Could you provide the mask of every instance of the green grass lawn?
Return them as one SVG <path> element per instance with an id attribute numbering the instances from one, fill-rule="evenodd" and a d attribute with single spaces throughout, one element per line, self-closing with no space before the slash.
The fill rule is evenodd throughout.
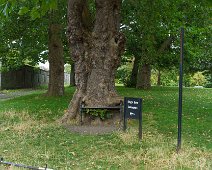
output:
<path id="1" fill-rule="evenodd" d="M 18 163 L 43 167 L 47 163 L 50 168 L 63 170 L 70 169 L 187 169 L 212 169 L 212 89 L 201 89 L 185 88 L 183 92 L 183 112 L 182 149 L 180 153 L 176 155 L 177 131 L 177 119 L 178 89 L 173 87 L 153 87 L 150 91 L 138 90 L 131 88 L 120 87 L 116 87 L 120 95 L 132 97 L 143 97 L 143 140 L 139 142 L 137 137 L 138 129 L 136 121 L 129 121 L 129 127 L 126 133 L 120 132 L 104 135 L 82 135 L 71 133 L 58 124 L 56 120 L 62 116 L 67 108 L 74 91 L 73 87 L 66 88 L 66 95 L 63 97 L 47 97 L 43 95 L 44 91 L 37 91 L 32 94 L 5 101 L 0 101 L 0 154 L 5 160 Z M 0 166 L 0 169 L 5 167 Z"/>

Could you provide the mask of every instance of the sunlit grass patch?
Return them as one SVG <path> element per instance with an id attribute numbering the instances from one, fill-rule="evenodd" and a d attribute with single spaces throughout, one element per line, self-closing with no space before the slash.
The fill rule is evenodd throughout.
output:
<path id="1" fill-rule="evenodd" d="M 183 168 L 192 169 L 208 169 L 208 170 L 212 168 L 212 152 L 209 150 L 194 147 L 192 144 L 186 141 L 183 142 L 182 148 L 178 155 L 176 151 L 176 139 L 172 138 L 168 138 L 162 134 L 158 133 L 154 133 L 148 132 L 143 134 L 144 137 L 141 143 L 140 141 L 139 143 L 137 135 L 138 131 L 133 129 L 125 133 L 121 133 L 117 134 L 122 141 L 126 144 L 131 146 L 140 144 L 140 148 L 136 151 L 137 150 L 129 150 L 124 154 L 120 156 L 119 160 L 129 160 L 137 164 L 144 162 L 143 168 L 146 169 L 185 169 Z"/>
<path id="2" fill-rule="evenodd" d="M 17 112 L 13 110 L 11 110 L 4 112 L 0 113 L 0 132 L 8 132 L 8 135 L 11 131 L 12 132 L 22 135 L 20 134 L 29 133 L 31 130 L 32 132 L 32 129 L 37 127 L 40 128 L 47 126 L 48 126 L 52 123 L 48 124 L 44 122 L 46 121 L 37 121 L 35 120 L 31 117 L 30 116 L 27 111 Z"/>
<path id="3" fill-rule="evenodd" d="M 187 144 L 184 141 L 183 146 L 183 148 L 178 155 L 176 152 L 175 147 L 175 140 L 168 141 L 171 143 L 167 145 L 167 141 L 162 141 L 157 137 L 156 139 L 152 138 L 153 140 L 149 139 L 149 143 L 151 143 L 151 147 L 147 149 L 147 150 L 144 156 L 145 167 L 151 169 L 176 169 L 180 168 L 199 169 L 211 169 L 212 154 L 210 151 L 206 151 L 206 150 L 202 151 L 200 148 L 196 148 Z M 165 138 L 159 134 L 160 138 Z"/>

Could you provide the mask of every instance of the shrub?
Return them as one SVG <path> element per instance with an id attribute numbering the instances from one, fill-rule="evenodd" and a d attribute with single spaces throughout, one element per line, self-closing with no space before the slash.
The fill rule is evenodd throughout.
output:
<path id="1" fill-rule="evenodd" d="M 126 64 L 121 66 L 117 69 L 116 78 L 117 83 L 124 84 L 126 87 L 130 82 L 130 78 L 132 70 L 132 63 L 128 63 Z"/>
<path id="2" fill-rule="evenodd" d="M 204 86 L 206 88 L 212 88 L 212 83 L 209 83 Z"/>
<path id="3" fill-rule="evenodd" d="M 105 109 L 99 110 L 91 109 L 87 109 L 86 112 L 86 114 L 91 115 L 93 117 L 100 117 L 101 120 L 105 120 L 106 119 L 111 118 L 112 114 L 111 116 L 111 113 L 107 112 L 109 111 Z"/>
<path id="4" fill-rule="evenodd" d="M 193 86 L 202 86 L 206 84 L 207 80 L 206 81 L 204 74 L 203 76 L 202 72 L 198 72 L 196 73 L 191 77 L 190 81 L 190 85 Z"/>

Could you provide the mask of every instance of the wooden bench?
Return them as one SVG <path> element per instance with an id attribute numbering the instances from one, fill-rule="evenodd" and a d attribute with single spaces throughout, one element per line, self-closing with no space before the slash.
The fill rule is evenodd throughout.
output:
<path id="1" fill-rule="evenodd" d="M 95 107 L 85 106 L 85 104 L 83 101 L 80 105 L 80 123 L 82 126 L 83 122 L 83 112 L 88 109 L 95 109 L 93 110 L 97 109 L 102 110 L 100 109 L 113 110 L 119 110 L 120 114 L 120 116 L 122 115 L 123 111 L 123 101 L 120 101 L 120 105 L 116 106 L 108 106 L 102 107 L 104 106 L 99 107 L 93 106 Z"/>

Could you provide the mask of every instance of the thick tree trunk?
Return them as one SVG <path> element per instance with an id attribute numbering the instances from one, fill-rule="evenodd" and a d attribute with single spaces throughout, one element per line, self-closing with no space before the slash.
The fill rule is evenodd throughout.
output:
<path id="1" fill-rule="evenodd" d="M 137 81 L 136 88 L 145 89 L 150 89 L 151 87 L 151 68 L 150 64 L 143 64 L 141 68 L 140 68 L 138 72 L 138 76 Z"/>
<path id="2" fill-rule="evenodd" d="M 124 44 L 125 40 L 123 35 L 119 33 L 121 0 L 96 0 L 96 17 L 93 26 L 86 22 L 90 21 L 88 9 L 86 4 L 86 0 L 69 0 L 69 7 L 68 12 L 69 22 L 68 33 L 72 59 L 75 63 L 75 69 L 76 91 L 70 104 L 67 112 L 62 119 L 62 122 L 66 122 L 70 119 L 76 117 L 79 112 L 80 101 L 84 101 L 87 106 L 110 106 L 120 104 L 120 98 L 115 89 L 115 73 L 120 63 L 121 55 L 124 50 Z"/>
<path id="3" fill-rule="evenodd" d="M 142 57 L 136 56 L 134 62 L 133 63 L 133 67 L 130 79 L 130 83 L 129 87 L 136 87 L 138 72 L 139 65 L 140 59 Z"/>
<path id="4" fill-rule="evenodd" d="M 75 67 L 74 69 L 75 66 L 73 62 L 71 65 L 70 81 L 70 86 L 75 86 Z"/>
<path id="5" fill-rule="evenodd" d="M 160 86 L 161 84 L 161 72 L 162 71 L 158 70 L 158 77 L 157 82 L 157 86 Z"/>
<path id="6" fill-rule="evenodd" d="M 150 89 L 151 87 L 151 68 L 150 64 L 146 64 L 143 64 L 141 68 L 140 68 L 138 72 L 136 88 L 146 89 Z M 162 54 L 170 45 L 173 39 L 174 38 L 170 36 L 162 43 L 157 51 L 158 54 Z M 144 55 L 143 62 L 145 63 L 145 61 L 145 60 L 149 62 L 147 56 L 148 58 L 148 54 L 146 52 L 150 51 L 152 49 L 147 49 L 149 48 L 148 45 L 145 49 L 145 46 L 142 50 L 143 57 Z M 159 71 L 158 80 L 158 84 L 160 84 L 160 73 Z M 150 39 L 151 40 L 155 38 L 154 37 Z M 151 35 L 150 37 L 152 37 Z M 149 40 L 148 38 L 147 40 Z"/>
<path id="7" fill-rule="evenodd" d="M 50 96 L 60 96 L 64 95 L 64 66 L 63 51 L 63 47 L 60 35 L 61 33 L 61 29 L 60 25 L 53 23 L 52 22 L 49 26 L 49 82 L 47 95 Z"/>

